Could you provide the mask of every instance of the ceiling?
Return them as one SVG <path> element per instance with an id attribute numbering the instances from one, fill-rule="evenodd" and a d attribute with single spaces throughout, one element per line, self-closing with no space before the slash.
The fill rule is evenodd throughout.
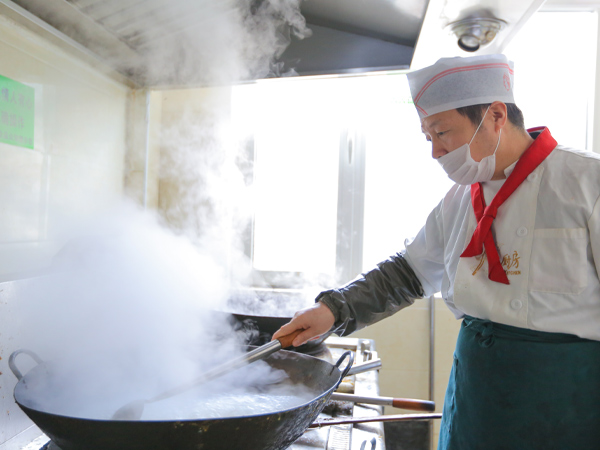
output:
<path id="1" fill-rule="evenodd" d="M 0 0 L 3 4 L 14 3 L 100 57 L 122 74 L 143 86 L 198 84 L 227 81 L 226 78 L 250 79 L 268 76 L 339 73 L 390 68 L 408 68 L 425 14 L 429 0 L 136 0 Z"/>
<path id="2" fill-rule="evenodd" d="M 456 46 L 457 38 L 450 31 L 451 25 L 459 20 L 474 16 L 494 17 L 503 21 L 504 26 L 490 44 L 480 49 L 478 53 L 500 52 L 534 12 L 542 6 L 543 0 L 381 0 L 0 0 L 0 8 L 37 21 L 53 36 L 62 35 L 75 46 L 108 65 L 137 86 L 170 87 L 234 82 L 274 76 L 333 74 L 415 68 L 430 64 L 440 57 L 466 54 Z M 589 0 L 547 0 L 548 8 L 560 9 L 565 4 L 588 8 L 596 7 L 598 2 Z"/>

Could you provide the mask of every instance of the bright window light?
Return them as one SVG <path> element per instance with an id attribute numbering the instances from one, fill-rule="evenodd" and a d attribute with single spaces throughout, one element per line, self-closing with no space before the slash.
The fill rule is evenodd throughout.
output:
<path id="1" fill-rule="evenodd" d="M 597 27 L 597 12 L 538 12 L 530 19 L 508 45 L 505 51 L 506 56 L 515 62 L 515 101 L 524 114 L 526 127 L 547 126 L 559 144 L 580 149 L 591 149 L 591 139 L 596 59 Z"/>
<path id="2" fill-rule="evenodd" d="M 368 270 L 379 262 L 404 248 L 404 240 L 415 236 L 422 226 L 431 210 L 436 206 L 452 184 L 439 165 L 432 158 L 430 145 L 421 131 L 418 115 L 414 108 L 405 74 L 369 79 L 372 86 L 370 100 L 373 114 L 367 124 L 365 207 L 363 270 Z"/>
<path id="3" fill-rule="evenodd" d="M 335 270 L 339 135 L 341 122 L 335 90 L 330 89 L 335 80 L 270 80 L 263 82 L 234 88 L 234 111 L 241 126 L 251 123 L 255 149 L 254 182 L 253 266 L 257 271 L 308 272 L 333 274 Z"/>
<path id="4" fill-rule="evenodd" d="M 234 88 L 233 99 L 234 124 L 245 133 L 253 135 L 255 150 L 253 264 L 256 270 L 335 274 L 338 187 L 338 172 L 340 139 L 343 130 L 360 130 L 367 138 L 364 235 L 363 262 L 367 265 L 374 264 L 401 249 L 404 239 L 416 233 L 429 213 L 451 184 L 444 173 L 432 159 L 429 146 L 421 132 L 417 114 L 412 104 L 405 74 L 341 78 L 273 80 Z"/>

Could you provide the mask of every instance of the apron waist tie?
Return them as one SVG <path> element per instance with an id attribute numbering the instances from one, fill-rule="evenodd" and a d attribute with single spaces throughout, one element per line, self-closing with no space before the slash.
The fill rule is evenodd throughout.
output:
<path id="1" fill-rule="evenodd" d="M 463 319 L 463 325 L 467 328 L 475 332 L 479 346 L 487 348 L 493 346 L 497 338 L 501 339 L 514 340 L 533 342 L 561 343 L 570 343 L 589 340 L 570 334 L 560 333 L 545 332 L 521 328 L 472 317 L 466 315 Z"/>

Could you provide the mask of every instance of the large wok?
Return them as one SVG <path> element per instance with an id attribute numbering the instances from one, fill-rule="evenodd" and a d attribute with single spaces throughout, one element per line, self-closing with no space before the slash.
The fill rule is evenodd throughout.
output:
<path id="1" fill-rule="evenodd" d="M 36 391 L 36 386 L 46 384 L 37 382 L 53 373 L 52 364 L 44 362 L 32 352 L 25 350 L 17 350 L 10 356 L 9 365 L 18 380 L 14 390 L 15 401 L 34 423 L 57 445 L 63 450 L 163 450 L 169 448 L 181 450 L 246 450 L 250 449 L 271 450 L 283 450 L 297 440 L 317 417 L 338 385 L 352 365 L 353 357 L 351 352 L 345 352 L 335 365 L 307 355 L 281 350 L 264 360 L 274 368 L 284 370 L 293 382 L 302 383 L 314 392 L 314 400 L 294 408 L 269 414 L 204 420 L 136 421 L 96 420 L 70 417 L 39 409 L 34 398 L 45 393 Z M 16 356 L 23 353 L 30 356 L 39 364 L 23 376 L 15 364 Z M 343 371 L 339 368 L 345 359 L 349 361 Z"/>

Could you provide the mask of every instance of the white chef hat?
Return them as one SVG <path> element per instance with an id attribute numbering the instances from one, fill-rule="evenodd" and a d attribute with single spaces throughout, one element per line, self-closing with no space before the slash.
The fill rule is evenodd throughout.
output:
<path id="1" fill-rule="evenodd" d="M 437 113 L 466 106 L 489 103 L 496 101 L 501 101 L 505 103 L 514 103 L 513 90 L 513 82 L 514 78 L 513 63 L 501 54 L 466 57 L 442 58 L 433 65 L 417 71 L 412 72 L 407 75 L 413 101 L 421 119 Z"/>

